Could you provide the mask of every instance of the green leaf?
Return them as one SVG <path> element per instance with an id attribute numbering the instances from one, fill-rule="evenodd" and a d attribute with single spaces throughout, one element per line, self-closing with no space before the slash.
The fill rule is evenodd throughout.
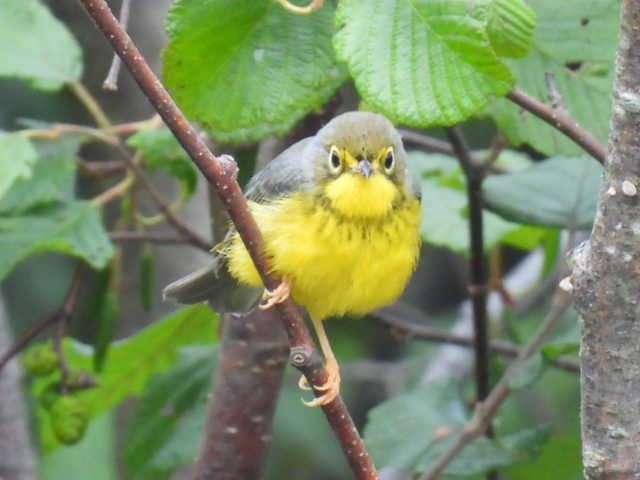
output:
<path id="1" fill-rule="evenodd" d="M 212 375 L 217 363 L 216 348 L 209 346 L 183 347 L 173 368 L 152 378 L 139 403 L 139 407 L 127 431 L 125 456 L 128 469 L 128 478 L 137 479 L 145 478 L 154 479 L 164 478 L 167 473 L 180 466 L 191 463 L 198 450 L 206 414 L 207 397 L 210 390 Z"/>
<path id="2" fill-rule="evenodd" d="M 458 385 L 451 381 L 429 382 L 430 384 L 393 398 L 374 408 L 368 413 L 369 420 L 365 428 L 365 440 L 377 465 L 381 467 L 391 466 L 412 471 L 424 471 L 456 440 L 456 436 L 470 420 Z M 535 455 L 538 447 L 546 438 L 543 429 L 538 428 L 493 440 L 481 438 L 471 443 L 447 468 L 445 472 L 451 475 L 475 475 L 500 467 L 516 463 Z"/>
<path id="3" fill-rule="evenodd" d="M 6 276 L 17 263 L 34 254 L 44 252 L 57 252 L 82 258 L 95 268 L 100 269 L 104 267 L 113 254 L 113 247 L 107 236 L 102 223 L 99 210 L 87 202 L 76 201 L 62 206 L 54 206 L 17 216 L 0 216 L 0 278 Z"/>
<path id="4" fill-rule="evenodd" d="M 346 72 L 335 60 L 331 40 L 334 30 L 334 9 L 331 1 L 315 13 L 308 15 L 293 15 L 273 0 L 176 0 L 169 11 L 167 26 L 170 41 L 164 56 L 164 78 L 177 102 L 189 116 L 207 128 L 218 141 L 225 142 L 255 141 L 270 135 L 283 135 L 307 113 L 323 105 L 346 79 Z"/>
<path id="5" fill-rule="evenodd" d="M 198 176 L 193 163 L 167 127 L 159 129 L 147 130 L 143 130 L 130 137 L 127 141 L 129 145 L 142 151 L 146 159 L 146 166 L 152 171 L 163 170 L 180 181 L 182 189 L 181 194 L 183 198 L 188 197 L 194 193 L 197 183 Z"/>
<path id="6" fill-rule="evenodd" d="M 536 17 L 534 11 L 522 0 L 493 0 L 489 5 L 489 19 L 487 32 L 492 45 L 498 56 L 505 57 L 523 57 L 530 51 L 536 23 Z"/>
<path id="7" fill-rule="evenodd" d="M 553 0 L 531 0 L 527 2 L 536 13 L 539 23 L 534 36 L 532 52 L 524 59 L 508 62 L 517 79 L 516 85 L 531 95 L 542 100 L 547 99 L 549 94 L 545 79 L 545 72 L 553 73 L 559 91 L 568 110 L 578 123 L 604 142 L 608 135 L 615 48 L 617 44 L 620 2 L 616 0 L 586 0 L 578 2 L 560 2 Z M 574 155 L 582 152 L 581 148 L 551 126 L 529 113 L 523 112 L 520 107 L 504 99 L 499 99 L 488 108 L 488 112 L 496 121 L 513 145 L 527 143 L 537 150 L 549 156 L 561 154 Z"/>
<path id="8" fill-rule="evenodd" d="M 515 390 L 530 386 L 532 384 L 541 376 L 545 365 L 543 360 L 543 356 L 539 353 L 536 353 L 524 361 L 517 364 L 509 374 L 508 383 L 511 389 Z"/>
<path id="9" fill-rule="evenodd" d="M 543 447 L 541 454 L 537 458 L 532 461 L 508 468 L 506 472 L 511 480 L 537 480 L 545 478 L 549 478 L 567 480 L 583 480 L 583 470 L 581 458 L 581 443 L 579 435 L 564 435 L 552 437 Z"/>
<path id="10" fill-rule="evenodd" d="M 602 168 L 599 164 L 588 157 L 556 157 L 536 164 L 526 170 L 510 175 L 493 176 L 485 180 L 483 191 L 488 208 L 497 213 L 507 220 L 523 223 L 561 228 L 591 228 L 595 214 Z"/>
<path id="11" fill-rule="evenodd" d="M 26 80 L 36 89 L 47 90 L 57 90 L 67 83 L 79 80 L 82 75 L 82 53 L 79 45 L 63 24 L 53 16 L 40 1 L 32 0 L 23 1 L 9 0 L 0 0 L 0 39 L 0 77 L 14 77 Z"/>
<path id="12" fill-rule="evenodd" d="M 0 198 L 0 214 L 11 212 L 21 212 L 50 203 L 68 201 L 74 197 L 76 164 L 76 153 L 86 137 L 81 135 L 65 135 L 59 139 L 53 140 L 37 140 L 32 142 L 37 154 L 37 160 L 33 167 L 33 173 L 27 178 L 17 179 L 6 194 Z"/>
<path id="13" fill-rule="evenodd" d="M 173 365 L 182 346 L 195 344 L 204 345 L 212 344 L 216 339 L 216 328 L 217 316 L 205 305 L 196 305 L 181 309 L 175 313 L 158 321 L 133 336 L 113 343 L 110 347 L 108 357 L 101 372 L 96 374 L 98 386 L 88 390 L 75 393 L 88 404 L 92 417 L 118 404 L 124 399 L 141 393 L 152 375 L 167 370 Z M 64 350 L 69 364 L 72 369 L 92 370 L 94 352 L 90 346 L 66 338 L 64 342 Z M 41 437 L 45 448 L 50 449 L 57 447 L 47 422 L 40 422 Z M 33 392 L 36 398 L 47 382 L 38 380 L 33 383 Z"/>
<path id="14" fill-rule="evenodd" d="M 30 142 L 22 135 L 17 133 L 11 134 L 4 134 L 0 133 L 0 198 L 2 198 L 10 188 L 14 182 L 22 178 L 29 178 L 32 174 L 32 169 L 37 159 L 37 155 L 36 151 Z"/>
<path id="15" fill-rule="evenodd" d="M 484 1 L 477 5 L 465 0 L 399 0 L 390 3 L 385 0 L 341 0 L 336 17 L 341 29 L 336 36 L 334 44 L 340 59 L 347 63 L 360 94 L 367 105 L 386 115 L 395 122 L 422 128 L 434 125 L 451 125 L 464 120 L 484 107 L 491 95 L 503 96 L 512 88 L 513 78 L 509 70 L 496 54 L 491 44 L 487 30 L 488 12 Z"/>
<path id="16" fill-rule="evenodd" d="M 444 246 L 458 253 L 468 254 L 469 248 L 469 226 L 467 208 L 467 197 L 465 191 L 440 185 L 437 180 L 426 178 L 422 182 L 422 201 L 423 205 L 421 230 L 423 239 L 430 244 Z M 489 250 L 499 243 L 507 243 L 520 248 L 529 249 L 537 245 L 544 231 L 505 221 L 495 214 L 483 211 L 485 250 Z"/>

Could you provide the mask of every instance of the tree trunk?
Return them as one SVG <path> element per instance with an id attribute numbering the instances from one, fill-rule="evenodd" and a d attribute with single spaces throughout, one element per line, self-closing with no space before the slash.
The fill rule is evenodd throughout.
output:
<path id="1" fill-rule="evenodd" d="M 608 150 L 598 209 L 590 240 L 574 254 L 573 282 L 576 305 L 583 317 L 581 360 L 583 464 L 586 478 L 590 480 L 635 479 L 640 477 L 640 200 L 640 64 L 640 0 L 626 0 L 622 2 L 620 38 L 617 56 L 612 119 Z"/>
<path id="2" fill-rule="evenodd" d="M 0 375 L 0 480 L 33 480 L 36 476 L 34 454 L 29 437 L 28 416 L 22 390 L 22 383 L 23 371 L 17 356 L 7 364 Z M 0 295 L 0 352 L 6 352 L 11 345 L 12 337 L 2 297 Z"/>

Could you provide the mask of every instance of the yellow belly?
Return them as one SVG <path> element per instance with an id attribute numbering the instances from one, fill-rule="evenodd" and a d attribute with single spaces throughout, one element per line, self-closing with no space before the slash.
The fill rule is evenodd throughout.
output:
<path id="1" fill-rule="evenodd" d="M 298 194 L 269 204 L 249 204 L 264 237 L 266 251 L 274 271 L 291 280 L 293 300 L 306 307 L 312 318 L 323 319 L 329 316 L 349 314 L 361 315 L 393 302 L 400 296 L 415 267 L 419 251 L 420 204 L 416 199 L 407 200 L 390 214 L 380 218 L 347 220 L 316 204 L 308 195 Z M 224 252 L 228 257 L 229 272 L 240 282 L 262 287 L 261 280 L 237 233 Z"/>

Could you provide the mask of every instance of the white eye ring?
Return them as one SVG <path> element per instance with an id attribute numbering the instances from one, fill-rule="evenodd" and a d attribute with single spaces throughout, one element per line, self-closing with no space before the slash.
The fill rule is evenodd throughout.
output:
<path id="1" fill-rule="evenodd" d="M 332 146 L 329 153 L 328 163 L 330 171 L 333 173 L 339 173 L 342 167 L 342 162 L 340 153 L 336 146 Z"/>
<path id="2" fill-rule="evenodd" d="M 395 156 L 394 151 L 392 147 L 390 147 L 387 151 L 387 152 L 384 159 L 383 166 L 386 173 L 391 173 L 393 170 L 395 166 Z"/>

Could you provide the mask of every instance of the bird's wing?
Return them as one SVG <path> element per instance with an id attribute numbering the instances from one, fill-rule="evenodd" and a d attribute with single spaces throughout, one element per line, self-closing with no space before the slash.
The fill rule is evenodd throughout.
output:
<path id="1" fill-rule="evenodd" d="M 239 285 L 226 269 L 226 257 L 216 254 L 211 264 L 203 268 L 169 284 L 163 291 L 163 298 L 170 299 L 183 304 L 189 304 L 208 301 L 216 311 L 246 311 L 256 304 L 260 297 L 260 291 L 247 286 Z M 249 200 L 259 203 L 263 203 L 311 186 L 310 173 L 303 165 L 305 149 L 311 139 L 307 138 L 296 143 L 276 157 L 251 179 L 246 189 L 246 195 Z M 232 227 L 225 237 L 224 243 L 231 239 L 236 230 Z"/>
<path id="2" fill-rule="evenodd" d="M 270 162 L 249 181 L 245 194 L 249 200 L 259 203 L 263 203 L 312 186 L 311 173 L 305 165 L 306 160 L 304 152 L 313 138 L 309 137 L 299 141 L 288 148 Z"/>

